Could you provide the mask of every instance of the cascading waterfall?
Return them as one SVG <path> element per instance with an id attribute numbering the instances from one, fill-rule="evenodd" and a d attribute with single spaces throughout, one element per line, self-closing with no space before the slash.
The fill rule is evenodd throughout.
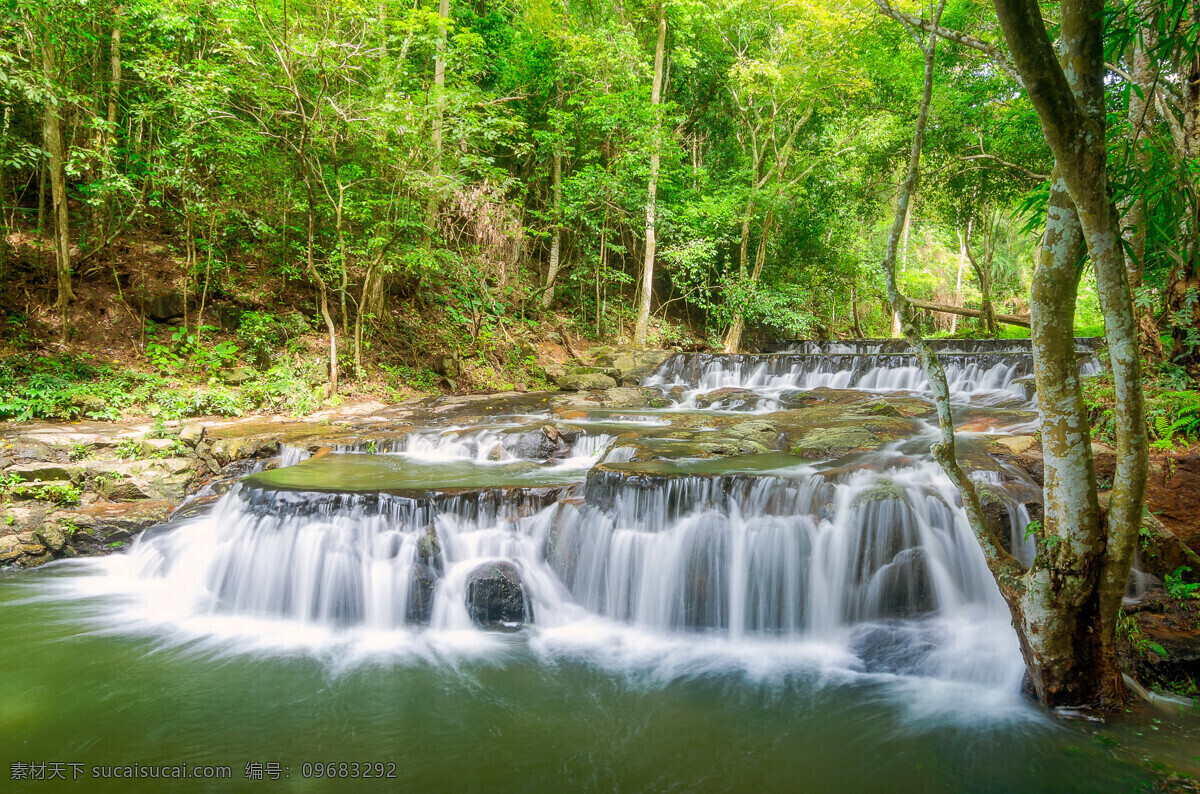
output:
<path id="1" fill-rule="evenodd" d="M 697 396 L 726 387 L 776 394 L 830 385 L 875 391 L 920 390 L 923 381 L 904 352 L 759 355 L 753 356 L 675 355 L 646 381 L 676 400 L 665 410 L 559 419 L 548 414 L 490 418 L 485 422 L 417 429 L 390 443 L 360 443 L 305 462 L 300 451 L 288 450 L 278 468 L 246 477 L 210 509 L 144 533 L 129 553 L 88 562 L 102 572 L 90 586 L 127 595 L 146 622 L 217 641 L 226 631 L 243 641 L 248 620 L 258 643 L 268 645 L 314 631 L 334 646 L 382 636 L 402 645 L 455 637 L 498 638 L 515 629 L 544 653 L 595 641 L 591 658 L 608 658 L 633 637 L 654 637 L 679 649 L 826 648 L 842 672 L 916 675 L 1015 690 L 1022 668 L 1005 607 L 968 526 L 957 493 L 918 438 L 827 461 L 738 455 L 701 470 L 686 459 L 648 461 L 629 443 L 664 426 L 672 411 L 723 417 L 720 405 L 697 409 Z M 957 399 L 1012 389 L 1012 381 L 1030 372 L 1028 357 L 1000 352 L 943 353 Z M 990 471 L 973 474 L 1002 500 L 1013 552 L 1028 559 L 1026 504 L 1006 488 L 1034 489 L 1020 474 Z"/>

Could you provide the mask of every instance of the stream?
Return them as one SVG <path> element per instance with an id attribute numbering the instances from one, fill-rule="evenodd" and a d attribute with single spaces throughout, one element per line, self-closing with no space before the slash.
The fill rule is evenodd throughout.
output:
<path id="1" fill-rule="evenodd" d="M 222 493 L 183 507 L 120 554 L 58 562 L 30 572 L 0 575 L 0 740 L 10 761 L 231 765 L 233 783 L 254 789 L 246 764 L 279 763 L 279 789 L 328 790 L 314 763 L 385 764 L 386 786 L 429 790 L 812 791 L 1149 791 L 1154 763 L 1200 776 L 1200 718 L 1138 709 L 1109 723 L 1053 718 L 1021 694 L 1023 665 L 1006 609 L 967 524 L 957 493 L 928 452 L 936 428 L 920 368 L 901 343 L 884 341 L 781 344 L 765 355 L 676 354 L 643 381 L 646 396 L 627 407 L 565 408 L 534 396 L 444 412 L 400 433 L 322 450 L 290 448 Z M 1010 533 L 1010 548 L 1027 562 L 1034 548 L 1023 536 L 1041 493 L 1023 469 L 993 452 L 992 440 L 1036 431 L 1028 345 L 1002 340 L 941 343 L 967 468 Z M 1081 372 L 1100 369 L 1090 345 L 1080 341 Z M 89 780 L 95 789 L 130 790 L 127 781 Z M 193 779 L 196 791 L 229 787 Z"/>

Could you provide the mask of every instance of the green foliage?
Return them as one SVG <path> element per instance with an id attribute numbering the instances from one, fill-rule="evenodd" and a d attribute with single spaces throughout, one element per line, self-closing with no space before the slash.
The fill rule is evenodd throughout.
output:
<path id="1" fill-rule="evenodd" d="M 441 376 L 429 368 L 419 368 L 406 365 L 395 365 L 381 364 L 381 368 L 387 373 L 395 386 L 403 386 L 419 392 L 436 392 Z"/>
<path id="2" fill-rule="evenodd" d="M 150 408 L 152 414 L 163 419 L 175 420 L 189 417 L 210 415 L 221 416 L 242 416 L 247 409 L 247 399 L 237 392 L 226 387 L 218 386 L 198 388 L 168 389 L 157 394 Z"/>
<path id="3" fill-rule="evenodd" d="M 93 456 L 95 452 L 94 446 L 89 444 L 73 443 L 69 452 L 69 459 L 74 462 L 75 461 L 85 460 Z"/>
<path id="4" fill-rule="evenodd" d="M 118 419 L 123 409 L 142 403 L 165 383 L 161 378 L 124 369 L 116 370 L 106 365 L 94 365 L 71 357 L 55 358 L 26 356 L 11 357 L 0 362 L 0 418 L 29 419 L 73 419 L 83 416 L 95 419 Z"/>
<path id="5" fill-rule="evenodd" d="M 1027 524 L 1024 531 L 1023 538 L 1027 542 L 1031 537 L 1036 537 L 1039 532 L 1043 529 L 1043 521 L 1040 519 L 1035 519 Z"/>
<path id="6" fill-rule="evenodd" d="M 1183 574 L 1191 572 L 1191 568 L 1187 566 L 1181 566 L 1164 577 L 1164 586 L 1168 595 L 1173 598 L 1183 601 L 1189 599 L 1200 599 L 1200 583 L 1189 583 L 1184 581 Z"/>
<path id="7" fill-rule="evenodd" d="M 1155 449 L 1166 450 L 1174 449 L 1177 442 L 1190 443 L 1200 440 L 1200 394 L 1189 391 L 1163 391 L 1151 394 L 1147 402 L 1147 417 L 1154 440 L 1152 445 Z"/>
<path id="8" fill-rule="evenodd" d="M 142 457 L 142 445 L 140 441 L 133 439 L 125 439 L 118 443 L 114 448 L 114 454 L 118 459 L 131 460 Z"/>
<path id="9" fill-rule="evenodd" d="M 1162 645 L 1151 640 L 1144 634 L 1134 618 L 1122 612 L 1118 613 L 1116 631 L 1118 638 L 1128 641 L 1138 655 L 1145 657 L 1148 652 L 1152 652 L 1164 658 L 1168 658 L 1169 654 Z"/>
<path id="10" fill-rule="evenodd" d="M 320 380 L 312 370 L 308 371 L 283 363 L 273 367 L 258 378 L 244 385 L 241 392 L 244 405 L 265 411 L 307 414 L 317 409 L 322 402 L 323 391 L 318 384 Z"/>
<path id="11" fill-rule="evenodd" d="M 14 475 L 0 475 L 0 497 L 5 503 L 17 497 L 52 503 L 63 506 L 72 506 L 78 504 L 82 492 L 77 486 L 68 482 L 56 482 L 33 485 L 26 483 Z"/>
<path id="12" fill-rule="evenodd" d="M 190 332 L 182 326 L 175 329 L 166 340 L 160 340 L 158 328 L 152 323 L 147 326 L 146 355 L 154 367 L 163 373 L 177 373 L 185 368 L 200 373 L 210 375 L 220 369 L 235 363 L 240 355 L 236 344 L 227 340 L 218 342 L 202 341 L 202 337 Z M 214 326 L 201 326 L 200 332 L 211 334 L 218 330 Z"/>
<path id="13" fill-rule="evenodd" d="M 237 335 L 246 347 L 246 351 L 254 360 L 269 361 L 276 350 L 312 331 L 311 323 L 300 312 L 293 312 L 281 318 L 270 312 L 258 311 L 249 311 L 241 314 Z"/>

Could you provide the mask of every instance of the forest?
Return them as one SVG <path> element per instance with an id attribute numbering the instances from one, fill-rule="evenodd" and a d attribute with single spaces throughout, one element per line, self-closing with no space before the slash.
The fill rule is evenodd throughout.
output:
<path id="1" fill-rule="evenodd" d="M 935 458 L 955 487 L 1018 633 L 1032 691 L 1046 706 L 1115 705 L 1126 697 L 1116 659 L 1121 603 L 1144 523 L 1148 460 L 1200 441 L 1200 8 L 1195 0 L 852 2 L 841 0 L 438 0 L 6 0 L 0 19 L 0 313 L 0 418 L 68 420 L 310 414 L 350 399 L 531 391 L 563 384 L 567 361 L 596 346 L 722 354 L 767 352 L 779 340 L 848 341 L 904 337 L 920 359 L 937 407 Z M 1030 339 L 1045 462 L 1044 511 L 1022 538 L 1037 547 L 1032 563 L 989 528 L 987 487 L 959 466 L 948 382 L 929 339 Z M 1105 373 L 1080 379 L 1075 337 L 1103 338 Z M 1092 440 L 1112 448 L 1112 470 L 1099 477 Z"/>
<path id="2" fill-rule="evenodd" d="M 273 3 L 46 3 L 9 3 L 4 22 L 0 166 L 6 235 L 1 267 L 9 341 L 56 336 L 70 344 L 94 292 L 112 314 L 138 315 L 138 363 L 246 354 L 294 334 L 323 334 L 329 392 L 398 372 L 417 377 L 440 354 L 468 360 L 480 388 L 529 376 L 514 331 L 544 336 L 559 325 L 590 338 L 737 351 L 770 338 L 895 336 L 879 266 L 920 102 L 922 59 L 906 28 L 930 24 L 901 6 L 833 3 L 515 4 Z M 944 10 L 920 187 L 905 217 L 899 255 L 901 287 L 922 311 L 925 333 L 1022 334 L 1054 160 L 989 6 L 953 2 Z M 1187 2 L 1107 6 L 1104 33 L 1107 164 L 1147 360 L 1177 388 L 1194 376 L 1198 350 L 1196 13 Z M 183 333 L 152 343 L 141 328 L 147 299 L 180 292 Z M 202 343 L 226 307 L 254 314 L 235 351 Z M 1101 312 L 1092 279 L 1083 279 L 1076 322 L 1079 335 L 1101 335 Z M 933 305 L 963 307 L 975 318 L 929 310 Z"/>

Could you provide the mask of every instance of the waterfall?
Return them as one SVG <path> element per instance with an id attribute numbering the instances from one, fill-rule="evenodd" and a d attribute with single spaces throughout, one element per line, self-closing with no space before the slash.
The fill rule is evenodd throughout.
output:
<path id="1" fill-rule="evenodd" d="M 967 522 L 956 490 L 925 450 L 927 425 L 911 438 L 823 462 L 778 453 L 701 459 L 635 445 L 687 418 L 721 407 L 705 395 L 735 388 L 762 399 L 752 410 L 783 411 L 824 398 L 820 386 L 861 392 L 919 392 L 926 386 L 913 357 L 892 342 L 806 344 L 802 353 L 671 356 L 644 384 L 671 397 L 670 406 L 624 411 L 545 412 L 429 425 L 307 459 L 307 452 L 288 448 L 277 468 L 252 473 L 218 499 L 208 511 L 181 511 L 176 520 L 144 533 L 127 553 L 93 562 L 92 588 L 124 595 L 128 621 L 236 647 L 293 647 L 297 637 L 321 647 L 380 642 L 391 648 L 484 642 L 490 653 L 507 633 L 545 653 L 610 660 L 665 643 L 662 659 L 678 659 L 678 653 L 800 653 L 848 674 L 906 674 L 1015 690 L 1022 668 L 1008 613 Z M 959 403 L 1000 394 L 1011 404 L 1029 407 L 1020 381 L 1032 372 L 1028 352 L 996 346 L 964 351 L 942 344 L 940 353 Z M 1039 490 L 1020 470 L 998 465 L 972 474 L 998 500 L 1010 547 L 1021 558 L 1033 554 L 1023 530 L 1030 521 L 1029 498 Z M 707 422 L 687 420 L 687 433 L 718 432 Z"/>

